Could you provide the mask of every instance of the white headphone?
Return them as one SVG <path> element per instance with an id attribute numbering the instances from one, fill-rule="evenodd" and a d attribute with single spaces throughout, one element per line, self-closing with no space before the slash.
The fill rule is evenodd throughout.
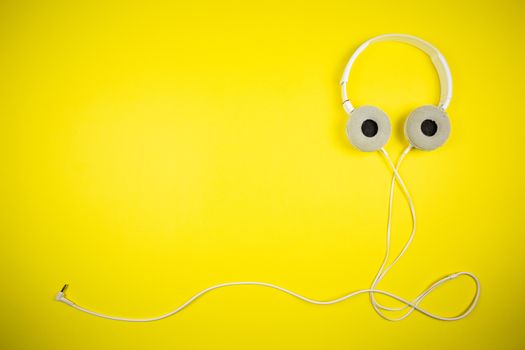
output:
<path id="1" fill-rule="evenodd" d="M 427 105 L 418 108 L 411 112 L 405 123 L 405 133 L 411 145 L 421 150 L 432 150 L 444 144 L 450 133 L 450 124 L 449 119 L 445 111 L 449 104 L 452 97 L 452 80 L 450 70 L 444 57 L 435 47 L 423 40 L 413 36 L 401 34 L 386 34 L 370 39 L 359 46 L 350 59 L 345 67 L 341 81 L 341 92 L 344 109 L 350 117 L 346 129 L 349 140 L 357 149 L 368 152 L 380 150 L 388 141 L 391 131 L 391 126 L 386 113 L 374 106 L 365 106 L 354 108 L 347 95 L 347 85 L 350 72 L 358 56 L 370 45 L 378 42 L 393 41 L 409 44 L 418 48 L 429 55 L 438 73 L 441 89 L 440 100 L 438 106 Z"/>
<path id="2" fill-rule="evenodd" d="M 369 294 L 373 309 L 386 320 L 399 321 L 409 316 L 414 310 L 432 318 L 445 321 L 459 320 L 470 314 L 477 304 L 480 293 L 480 283 L 476 276 L 468 272 L 459 272 L 448 275 L 434 282 L 414 299 L 410 301 L 392 293 L 377 288 L 378 284 L 405 253 L 413 240 L 416 230 L 416 214 L 410 195 L 398 171 L 403 160 L 413 147 L 425 150 L 432 150 L 442 145 L 449 136 L 450 124 L 445 111 L 449 104 L 452 94 L 452 83 L 450 71 L 444 58 L 436 48 L 419 38 L 401 34 L 387 34 L 370 39 L 361 45 L 351 57 L 345 68 L 341 82 L 343 107 L 350 116 L 347 126 L 347 133 L 352 145 L 363 151 L 380 151 L 385 157 L 394 174 L 390 186 L 389 214 L 387 224 L 387 246 L 384 258 L 370 288 L 351 292 L 339 298 L 328 300 L 315 300 L 276 285 L 264 282 L 248 281 L 230 282 L 213 285 L 197 293 L 172 311 L 161 315 L 149 318 L 130 318 L 106 315 L 81 307 L 66 297 L 67 283 L 56 295 L 56 300 L 88 314 L 112 320 L 132 322 L 148 322 L 160 320 L 171 316 L 181 311 L 201 296 L 213 290 L 226 287 L 250 285 L 271 288 L 290 295 L 306 302 L 318 305 L 329 305 L 338 303 L 361 294 Z M 419 107 L 410 114 L 405 124 L 405 132 L 410 144 L 404 151 L 395 166 L 384 147 L 390 135 L 391 127 L 388 118 L 384 112 L 374 106 L 363 106 L 355 109 L 347 97 L 346 87 L 350 71 L 356 59 L 363 50 L 371 44 L 386 41 L 395 41 L 407 43 L 419 48 L 430 56 L 439 75 L 441 87 L 441 98 L 438 106 L 427 106 Z M 469 277 L 474 281 L 476 288 L 475 293 L 468 307 L 456 316 L 441 316 L 428 311 L 418 305 L 433 291 L 446 282 L 462 276 Z M 409 202 L 413 225 L 411 235 L 399 253 L 390 263 L 391 224 L 394 188 L 397 180 Z M 400 307 L 383 306 L 374 299 L 377 294 L 385 295 L 404 305 Z M 392 317 L 383 312 L 403 312 L 402 316 Z"/>

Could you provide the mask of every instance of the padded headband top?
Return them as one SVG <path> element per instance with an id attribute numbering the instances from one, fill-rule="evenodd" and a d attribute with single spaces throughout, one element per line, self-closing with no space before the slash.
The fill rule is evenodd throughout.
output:
<path id="1" fill-rule="evenodd" d="M 438 107 L 444 110 L 449 106 L 452 95 L 452 80 L 449 67 L 444 57 L 437 48 L 422 39 L 414 36 L 402 34 L 386 34 L 372 38 L 361 44 L 350 58 L 344 70 L 340 84 L 343 103 L 343 107 L 349 115 L 354 109 L 347 96 L 346 88 L 350 72 L 354 63 L 357 58 L 369 45 L 374 43 L 390 41 L 406 43 L 418 48 L 427 54 L 430 58 L 438 74 L 440 83 L 440 99 Z"/>

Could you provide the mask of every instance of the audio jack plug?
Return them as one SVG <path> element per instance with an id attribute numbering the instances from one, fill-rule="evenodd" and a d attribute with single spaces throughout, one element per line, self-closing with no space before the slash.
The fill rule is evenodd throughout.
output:
<path id="1" fill-rule="evenodd" d="M 65 284 L 60 291 L 56 294 L 55 299 L 56 301 L 61 302 L 62 302 L 71 306 L 75 304 L 67 298 L 65 294 L 66 291 L 68 287 L 68 284 Z"/>

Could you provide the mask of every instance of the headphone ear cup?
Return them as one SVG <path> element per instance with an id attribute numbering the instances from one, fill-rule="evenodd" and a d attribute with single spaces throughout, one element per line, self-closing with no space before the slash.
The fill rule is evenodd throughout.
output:
<path id="1" fill-rule="evenodd" d="M 433 150 L 444 144 L 450 135 L 450 121 L 445 111 L 435 106 L 428 105 L 417 108 L 410 113 L 405 123 L 405 134 L 411 145 L 418 149 L 425 150 Z"/>
<path id="2" fill-rule="evenodd" d="M 347 123 L 346 128 L 347 137 L 348 137 L 352 145 L 362 151 L 369 152 L 381 149 L 387 142 L 391 133 L 391 125 L 388 117 L 385 112 L 374 106 L 363 106 L 353 110 Z"/>

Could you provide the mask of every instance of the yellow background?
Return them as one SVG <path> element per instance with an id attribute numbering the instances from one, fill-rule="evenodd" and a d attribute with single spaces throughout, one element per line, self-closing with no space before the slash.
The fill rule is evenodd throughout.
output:
<path id="1" fill-rule="evenodd" d="M 0 7 L 0 85 L 1 229 L 0 348 L 7 349 L 305 349 L 396 348 L 410 349 L 517 348 L 524 347 L 524 204 L 523 109 L 525 7 L 521 1 L 326 1 L 315 4 L 304 1 L 155 2 L 54 2 L 3 1 Z M 173 318 L 150 324 L 118 323 L 89 316 L 53 301 L 54 295 L 67 281 L 69 298 L 96 311 L 123 316 L 145 317 L 167 312 L 202 288 L 224 281 L 257 280 L 275 283 L 315 298 L 326 299 L 369 286 L 383 256 L 390 172 L 379 153 L 363 154 L 350 147 L 344 131 L 347 118 L 341 107 L 338 82 L 347 58 L 362 41 L 389 31 L 417 35 L 438 46 L 450 63 L 454 80 L 454 96 L 449 110 L 453 131 L 446 146 L 434 152 L 409 154 L 402 171 L 414 198 L 420 226 L 413 246 L 380 287 L 411 299 L 438 277 L 460 270 L 473 271 L 483 283 L 480 304 L 469 318 L 449 324 L 414 314 L 402 323 L 389 323 L 374 313 L 365 295 L 334 306 L 313 306 L 265 288 L 244 287 L 216 290 Z M 415 106 L 438 101 L 438 80 L 427 57 L 407 45 L 387 43 L 370 48 L 356 63 L 349 93 L 356 105 L 375 104 L 390 114 L 394 132 L 387 147 L 395 159 L 406 144 L 401 130 L 405 117 Z M 469 280 L 457 280 L 438 290 L 422 304 L 435 313 L 451 315 L 462 310 L 471 298 L 474 287 Z M 410 231 L 410 215 L 399 192 L 395 200 L 394 249 L 398 249 Z"/>

